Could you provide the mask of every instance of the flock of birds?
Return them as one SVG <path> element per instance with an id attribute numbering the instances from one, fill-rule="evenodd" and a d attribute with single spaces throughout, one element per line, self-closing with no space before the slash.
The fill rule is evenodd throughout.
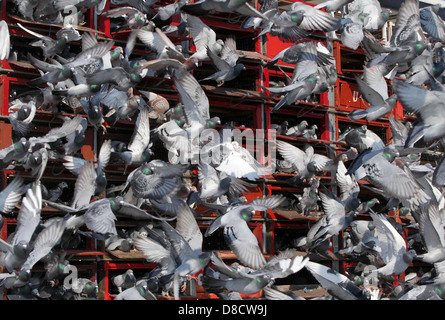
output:
<path id="1" fill-rule="evenodd" d="M 445 180 L 443 156 L 436 164 L 423 163 L 422 153 L 442 147 L 445 92 L 442 82 L 443 63 L 440 58 L 445 40 L 445 26 L 435 5 L 420 9 L 418 0 L 405 0 L 399 9 L 389 44 L 382 44 L 372 35 L 388 21 L 391 12 L 382 8 L 377 0 L 329 0 L 317 6 L 296 2 L 286 10 L 279 10 L 277 0 L 260 1 L 259 11 L 244 1 L 200 0 L 190 4 L 183 0 L 164 6 L 156 6 L 152 0 L 111 0 L 112 9 L 106 10 L 107 0 L 14 0 L 17 12 L 28 21 L 59 23 L 63 25 L 54 38 L 37 33 L 20 24 L 19 28 L 37 39 L 29 45 L 39 49 L 28 53 L 26 59 L 41 75 L 28 82 L 29 91 L 11 98 L 9 106 L 9 119 L 13 129 L 13 143 L 0 151 L 0 163 L 3 170 L 16 168 L 18 173 L 0 194 L 1 226 L 6 218 L 17 217 L 16 229 L 5 239 L 0 239 L 1 266 L 0 285 L 21 298 L 46 299 L 95 299 L 98 284 L 86 278 L 66 279 L 72 267 L 65 254 L 86 238 L 102 240 L 108 250 L 139 250 L 155 268 L 139 278 L 130 270 L 109 280 L 120 290 L 115 299 L 155 300 L 160 295 L 180 299 L 184 283 L 202 270 L 201 283 L 205 290 L 224 299 L 242 299 L 241 295 L 263 292 L 262 299 L 301 300 L 295 293 L 281 291 L 273 284 L 306 268 L 329 294 L 319 299 L 445 299 L 445 271 L 444 201 L 442 193 Z M 234 137 L 234 123 L 222 123 L 218 117 L 212 117 L 208 99 L 199 82 L 212 81 L 219 86 L 239 76 L 246 68 L 239 60 L 234 36 L 221 39 L 199 18 L 213 12 L 234 12 L 247 17 L 240 26 L 279 37 L 290 46 L 263 65 L 267 68 L 280 61 L 295 65 L 293 77 L 285 76 L 286 81 L 263 89 L 283 97 L 271 111 L 329 90 L 337 80 L 335 61 L 332 55 L 332 41 L 340 41 L 350 49 L 363 48 L 367 54 L 363 72 L 355 76 L 359 90 L 369 107 L 349 113 L 350 120 L 364 119 L 371 121 L 388 115 L 393 137 L 388 144 L 365 125 L 349 129 L 339 137 L 349 148 L 334 157 L 318 154 L 309 143 L 302 149 L 281 140 L 275 141 L 280 158 L 267 166 L 259 162 Z M 324 212 L 305 236 L 284 244 L 284 249 L 267 259 L 249 225 L 255 213 L 290 207 L 306 215 L 320 206 Z M 106 133 L 106 127 L 128 119 L 136 123 L 130 142 L 103 140 L 95 162 L 83 159 L 81 151 L 88 126 Z M 125 47 L 116 46 L 113 40 L 100 40 L 91 32 L 80 33 L 76 24 L 82 24 L 85 10 L 90 8 L 111 19 L 118 29 L 131 29 Z M 276 171 L 294 173 L 289 183 L 303 190 L 293 202 L 283 194 L 247 200 L 246 195 L 258 179 L 269 176 Z M 345 231 L 344 245 L 336 253 L 358 261 L 357 267 L 343 274 L 310 259 L 310 255 L 323 253 L 332 248 L 332 238 Z M 46 187 L 42 180 L 49 159 L 62 159 L 64 167 L 77 177 L 69 204 L 60 197 L 69 186 L 65 181 Z M 172 81 L 181 102 L 172 107 L 162 95 L 137 89 L 137 85 L 146 77 L 163 77 Z M 228 264 L 215 252 L 203 250 L 203 240 L 218 231 L 238 261 Z M 62 124 L 41 136 L 32 136 L 34 119 L 39 109 L 53 111 Z M 284 123 L 271 126 L 283 135 L 316 138 L 317 129 L 304 120 L 295 127 Z M 121 188 L 108 191 L 107 168 L 113 162 L 132 169 Z M 189 35 L 196 49 L 193 53 L 187 53 L 169 39 L 171 31 Z M 0 24 L 1 58 L 13 60 L 7 25 L 3 20 Z M 415 122 L 403 122 L 390 114 L 397 100 L 418 118 Z M 218 214 L 202 234 L 198 225 L 198 205 Z M 406 275 L 404 282 L 397 278 L 416 260 L 431 266 L 429 272 Z M 209 62 L 217 69 L 213 75 L 197 80 L 192 72 Z M 413 223 L 404 227 L 388 215 L 389 210 L 413 217 Z M 62 117 L 57 115 L 62 104 L 85 116 Z M 155 27 L 158 21 L 166 21 L 175 15 L 182 17 L 178 26 Z M 127 230 L 116 228 L 116 220 L 137 220 L 137 226 Z M 41 214 L 45 205 L 57 209 L 64 214 L 44 219 Z M 378 197 L 369 201 L 359 197 L 362 188 L 371 189 Z M 134 48 L 139 41 L 150 53 L 142 57 L 134 54 Z M 326 43 L 309 40 L 317 31 L 326 34 Z M 153 145 L 161 145 L 168 154 L 168 160 L 153 151 Z M 415 236 L 408 240 L 402 236 L 404 228 L 410 228 Z M 327 184 L 319 177 L 330 173 L 335 179 Z M 184 177 L 197 171 L 197 184 Z M 42 263 L 44 272 L 34 272 L 36 263 Z M 70 43 L 81 42 L 80 53 Z M 212 136 L 200 136 L 205 132 L 217 132 Z M 378 202 L 381 208 L 377 214 L 373 209 Z M 212 155 L 209 161 L 197 155 Z M 27 170 L 27 179 L 19 172 Z"/>

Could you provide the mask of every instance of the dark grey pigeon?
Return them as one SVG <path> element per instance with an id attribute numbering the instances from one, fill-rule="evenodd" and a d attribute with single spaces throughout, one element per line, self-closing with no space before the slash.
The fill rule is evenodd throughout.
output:
<path id="1" fill-rule="evenodd" d="M 421 8 L 419 12 L 420 16 L 420 23 L 423 31 L 424 31 L 432 38 L 437 41 L 441 42 L 445 41 L 445 28 L 443 20 L 438 13 L 441 5 L 437 4 L 436 5 L 428 6 Z"/>
<path id="2" fill-rule="evenodd" d="M 39 226 L 41 217 L 42 201 L 41 184 L 38 182 L 34 184 L 32 188 L 29 188 L 22 202 L 17 218 L 17 227 L 11 239 L 7 242 L 0 239 L 1 249 L 4 253 L 2 259 L 2 265 L 4 265 L 9 272 L 20 269 L 28 257 L 31 249 L 31 240 L 38 226 Z"/>
<path id="3" fill-rule="evenodd" d="M 279 206 L 285 199 L 282 195 L 276 195 L 265 198 L 257 198 L 248 203 L 231 206 L 229 206 L 224 214 L 216 218 L 207 229 L 204 235 L 207 237 L 220 228 L 224 228 L 224 239 L 235 254 L 240 262 L 257 269 L 262 267 L 266 262 L 263 254 L 259 246 L 257 239 L 250 229 L 247 223 L 251 220 L 255 211 L 265 211 Z"/>
<path id="4" fill-rule="evenodd" d="M 354 110 L 347 115 L 351 120 L 355 121 L 362 118 L 365 118 L 369 121 L 373 121 L 377 119 L 385 116 L 391 112 L 397 101 L 397 96 L 398 95 L 394 94 L 387 98 L 387 88 L 384 87 L 382 91 L 377 91 L 370 85 L 365 81 L 356 76 L 356 79 L 358 86 L 359 91 L 364 99 L 369 105 L 369 108 L 365 109 L 358 109 Z"/>
<path id="5" fill-rule="evenodd" d="M 406 83 L 402 81 L 395 81 L 395 88 L 399 100 L 404 108 L 408 111 L 415 113 L 419 119 L 418 125 L 419 125 L 418 129 L 426 142 L 445 136 L 445 130 L 442 124 L 442 120 L 443 108 L 445 107 L 444 100 L 445 95 L 442 91 L 429 90 Z"/>
<path id="6" fill-rule="evenodd" d="M 235 12 L 247 16 L 253 16 L 258 17 L 265 18 L 265 16 L 253 7 L 245 0 L 238 1 L 230 0 L 219 1 L 211 0 L 201 0 L 190 4 L 184 5 L 181 9 L 181 11 L 195 16 L 201 16 L 206 15 L 213 11 L 220 12 Z"/>

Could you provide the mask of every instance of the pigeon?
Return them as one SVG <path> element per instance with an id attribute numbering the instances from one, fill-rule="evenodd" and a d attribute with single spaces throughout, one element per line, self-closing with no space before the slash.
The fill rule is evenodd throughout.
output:
<path id="1" fill-rule="evenodd" d="M 43 55 L 46 58 L 53 57 L 58 54 L 61 54 L 66 47 L 68 43 L 82 39 L 80 33 L 71 26 L 67 26 L 59 30 L 56 34 L 56 39 L 46 36 L 39 34 L 26 28 L 19 23 L 16 24 L 26 32 L 30 34 L 35 37 L 39 38 L 39 40 L 31 43 L 31 46 L 39 47 L 42 49 Z"/>
<path id="2" fill-rule="evenodd" d="M 17 227 L 11 239 L 7 242 L 1 239 L 0 238 L 1 249 L 4 253 L 2 259 L 2 263 L 6 268 L 10 272 L 21 269 L 28 258 L 31 250 L 31 240 L 38 226 L 39 226 L 41 217 L 42 201 L 41 185 L 38 181 L 32 188 L 28 189 L 25 196 L 22 201 L 21 207 L 17 217 Z"/>
<path id="3" fill-rule="evenodd" d="M 359 195 L 360 191 L 360 187 L 354 175 L 350 175 L 346 174 L 347 170 L 343 161 L 339 160 L 337 164 L 337 168 L 335 177 L 338 185 L 340 189 L 340 198 L 344 205 L 347 212 L 354 210 L 358 208 L 361 202 Z"/>
<path id="4" fill-rule="evenodd" d="M 154 200 L 161 199 L 167 195 L 177 191 L 183 174 L 186 170 L 187 166 L 173 164 L 156 159 L 140 166 L 128 175 L 124 190 L 124 191 L 130 187 L 135 197 Z"/>
<path id="5" fill-rule="evenodd" d="M 46 204 L 52 207 L 68 213 L 71 215 L 66 224 L 68 229 L 78 228 L 84 225 L 96 234 L 107 236 L 108 235 L 116 235 L 117 233 L 115 222 L 119 217 L 129 217 L 136 220 L 163 220 L 168 218 L 163 218 L 153 215 L 146 211 L 138 207 L 124 201 L 122 197 L 117 197 L 113 198 L 105 198 L 89 203 L 88 205 L 78 209 L 58 203 L 45 200 Z"/>
<path id="6" fill-rule="evenodd" d="M 147 108 L 143 108 L 138 114 L 134 129 L 130 142 L 127 147 L 127 150 L 120 152 L 120 156 L 124 162 L 126 166 L 135 165 L 141 164 L 149 161 L 153 151 L 150 150 L 151 145 L 150 140 L 150 125 L 149 112 Z"/>
<path id="7" fill-rule="evenodd" d="M 35 264 L 47 255 L 60 241 L 65 230 L 67 221 L 70 217 L 66 216 L 61 218 L 53 218 L 49 219 L 43 224 L 43 228 L 38 234 L 32 244 L 32 249 L 29 254 L 26 260 L 23 264 L 21 268 L 23 270 L 31 270 Z"/>
<path id="8" fill-rule="evenodd" d="M 385 99 L 385 91 L 381 91 L 377 91 L 370 86 L 364 81 L 358 77 L 356 77 L 357 84 L 362 96 L 369 105 L 370 107 L 366 109 L 362 110 L 358 109 L 351 111 L 348 115 L 349 119 L 355 121 L 359 119 L 366 118 L 367 121 L 373 121 L 390 113 L 394 107 L 397 101 L 397 97 L 396 93 Z M 383 94 L 378 93 L 383 92 Z"/>
<path id="9" fill-rule="evenodd" d="M 350 212 L 346 212 L 345 209 L 344 203 L 330 191 L 325 187 L 324 190 L 319 193 L 322 203 L 323 207 L 325 211 L 326 219 L 325 224 L 321 227 L 318 230 L 315 234 L 312 242 L 312 246 L 315 247 L 319 244 L 335 235 L 337 235 L 342 231 L 348 227 L 356 215 L 355 211 Z"/>
<path id="10" fill-rule="evenodd" d="M 179 298 L 179 283 L 180 279 L 192 276 L 204 268 L 210 260 L 211 253 L 202 251 L 202 241 L 203 237 L 192 211 L 186 204 L 180 208 L 177 214 L 177 222 L 175 230 L 166 222 L 161 223 L 162 229 L 166 236 L 165 240 L 170 242 L 171 248 L 169 249 L 154 241 L 139 237 L 133 240 L 135 247 L 142 251 L 146 257 L 156 263 L 162 263 L 167 272 L 166 275 L 174 275 L 173 280 L 174 296 L 177 301 Z M 153 256 L 152 250 L 156 250 L 157 255 Z M 177 261 L 175 256 L 178 257 Z"/>
<path id="11" fill-rule="evenodd" d="M 158 123 L 159 122 L 161 123 L 167 121 L 167 116 L 164 114 L 169 110 L 170 106 L 169 103 L 167 99 L 161 95 L 155 93 L 141 90 L 138 91 L 143 94 L 148 100 L 147 103 L 150 110 L 149 115 L 150 119 L 156 119 Z"/>
<path id="12" fill-rule="evenodd" d="M 419 119 L 418 129 L 421 135 L 426 142 L 432 141 L 434 139 L 444 136 L 443 128 L 439 125 L 443 98 L 443 93 L 439 91 L 432 91 L 400 81 L 394 81 L 395 89 L 397 93 L 398 99 L 405 109 L 418 115 Z M 409 142 L 412 138 L 413 133 L 411 132 L 407 142 L 405 142 L 405 146 L 412 144 Z"/>
<path id="13" fill-rule="evenodd" d="M 262 87 L 272 93 L 285 93 L 285 95 L 274 107 L 271 111 L 272 114 L 285 105 L 290 105 L 295 102 L 299 100 L 304 100 L 309 97 L 312 93 L 319 78 L 319 76 L 314 73 L 303 79 L 299 81 L 294 82 L 287 86 L 280 88 L 272 88 Z"/>
<path id="14" fill-rule="evenodd" d="M 338 20 L 333 16 L 327 12 L 318 9 L 313 6 L 303 3 L 299 2 L 297 3 L 293 3 L 288 11 L 293 12 L 299 12 L 302 14 L 303 18 L 299 25 L 303 29 L 311 31 L 332 31 L 338 29 Z"/>
<path id="15" fill-rule="evenodd" d="M 320 178 L 312 178 L 310 186 L 303 189 L 303 195 L 297 195 L 298 200 L 297 209 L 305 215 L 309 215 L 311 211 L 318 211 L 318 200 L 319 202 L 318 190 L 320 183 Z"/>
<path id="16" fill-rule="evenodd" d="M 229 292 L 237 292 L 241 294 L 253 294 L 257 293 L 271 282 L 272 280 L 264 275 L 255 275 L 247 273 L 242 270 L 238 270 L 236 263 L 228 266 L 218 257 L 214 255 L 211 261 L 215 266 L 217 271 L 215 271 L 208 266 L 205 269 L 202 278 L 202 284 L 204 289 L 208 292 L 216 293 Z"/>
<path id="17" fill-rule="evenodd" d="M 297 172 L 297 175 L 295 181 L 299 181 L 303 183 L 309 183 L 311 179 L 315 176 L 316 172 L 323 171 L 328 171 L 330 167 L 334 166 L 333 160 L 323 155 L 315 153 L 313 147 L 310 145 L 306 145 L 306 149 L 304 151 L 297 147 L 286 142 L 278 140 L 276 143 L 279 152 L 284 159 L 292 163 Z"/>
<path id="18" fill-rule="evenodd" d="M 420 285 L 409 290 L 404 294 L 396 300 L 420 300 L 424 301 L 429 300 L 444 300 L 445 296 L 444 297 L 445 283 L 441 282 L 443 283 L 432 284 Z"/>
<path id="19" fill-rule="evenodd" d="M 63 164 L 64 167 L 72 173 L 77 176 L 81 174 L 83 166 L 88 163 L 90 163 L 91 169 L 85 170 L 83 174 L 86 174 L 85 179 L 89 180 L 82 183 L 83 185 L 82 189 L 86 188 L 86 184 L 90 184 L 91 183 L 94 188 L 94 194 L 101 194 L 104 190 L 106 186 L 107 182 L 105 171 L 104 171 L 108 164 L 110 160 L 111 152 L 111 140 L 105 140 L 102 144 L 99 153 L 98 157 L 97 164 L 93 166 L 92 163 L 85 160 L 84 159 L 71 156 L 65 156 L 62 158 L 66 161 Z"/>
<path id="20" fill-rule="evenodd" d="M 229 0 L 220 1 L 210 0 L 200 0 L 192 4 L 188 4 L 181 7 L 181 11 L 186 13 L 190 15 L 199 16 L 207 15 L 209 13 L 213 11 L 220 12 L 235 12 L 242 15 L 260 17 L 265 19 L 265 16 L 245 1 L 234 2 Z"/>
<path id="21" fill-rule="evenodd" d="M 271 124 L 271 128 L 272 130 L 276 130 L 276 134 L 279 135 L 284 135 L 284 133 L 288 131 L 288 125 L 289 125 L 288 121 L 284 121 L 280 124 Z"/>
<path id="22" fill-rule="evenodd" d="M 34 101 L 30 101 L 26 104 L 20 103 L 14 103 L 14 101 L 10 105 L 8 109 L 9 113 L 8 117 L 14 131 L 21 136 L 25 136 L 26 137 L 32 128 L 33 124 L 32 123 L 37 111 L 37 107 Z"/>
<path id="23" fill-rule="evenodd" d="M 431 6 L 427 6 L 420 9 L 419 12 L 420 23 L 423 31 L 424 31 L 434 40 L 443 42 L 445 38 L 445 27 L 442 18 L 438 14 L 439 6 L 435 5 Z"/>
<path id="24" fill-rule="evenodd" d="M 416 256 L 416 252 L 413 250 L 407 250 L 405 241 L 400 234 L 388 220 L 384 215 L 374 213 L 371 209 L 370 214 L 377 232 L 376 234 L 379 240 L 381 250 L 381 255 L 385 265 L 376 270 L 377 274 L 381 276 L 396 276 L 405 271 Z"/>
<path id="25" fill-rule="evenodd" d="M 75 131 L 67 135 L 66 138 L 67 141 L 63 146 L 65 153 L 65 155 L 73 155 L 80 151 L 83 146 L 85 142 L 85 134 L 88 124 L 88 120 L 84 118 L 82 118 L 81 122 L 78 126 Z"/>
<path id="26" fill-rule="evenodd" d="M 286 199 L 282 196 L 272 196 L 267 198 L 257 198 L 246 204 L 242 204 L 233 206 L 229 206 L 224 214 L 216 218 L 206 230 L 205 234 L 206 238 L 220 228 L 224 228 L 224 239 L 240 261 L 242 263 L 257 269 L 262 267 L 266 262 L 258 243 L 257 239 L 249 228 L 247 223 L 251 220 L 255 211 L 265 211 L 278 206 Z"/>
<path id="27" fill-rule="evenodd" d="M 286 136 L 298 137 L 302 135 L 304 131 L 307 127 L 308 126 L 308 122 L 306 120 L 302 120 L 298 125 L 288 128 L 286 132 L 285 133 Z"/>
<path id="28" fill-rule="evenodd" d="M 316 262 L 308 261 L 305 266 L 320 284 L 327 290 L 329 294 L 340 300 L 370 300 L 370 296 L 368 291 L 357 286 L 347 277 L 330 268 Z"/>
<path id="29" fill-rule="evenodd" d="M 24 192 L 24 179 L 21 175 L 17 175 L 0 193 L 0 212 L 3 214 L 8 214 L 12 212 L 16 207 L 22 199 L 22 196 Z"/>
<path id="30" fill-rule="evenodd" d="M 199 62 L 206 61 L 210 61 L 210 58 L 207 53 L 207 47 L 216 55 L 220 55 L 223 49 L 224 45 L 224 41 L 221 39 L 217 39 L 215 31 L 208 26 L 198 17 L 191 15 L 186 15 L 185 18 L 187 25 L 189 28 L 192 40 L 195 46 L 196 50 L 191 57 L 197 58 Z"/>
<path id="31" fill-rule="evenodd" d="M 133 286 L 129 288 L 122 291 L 122 292 L 115 296 L 114 300 L 157 300 L 156 296 L 153 294 L 151 290 L 153 290 L 148 284 L 150 280 L 140 280 Z"/>
<path id="32" fill-rule="evenodd" d="M 111 280 L 114 285 L 118 288 L 120 294 L 123 290 L 136 286 L 136 281 L 137 281 L 132 269 L 128 269 L 122 274 L 121 274 L 114 276 Z"/>
<path id="33" fill-rule="evenodd" d="M 427 208 L 421 208 L 419 223 L 419 231 L 421 235 L 426 248 L 427 252 L 423 254 L 418 254 L 415 259 L 431 264 L 439 263 L 445 260 L 445 250 L 443 234 L 444 230 L 440 215 L 440 211 L 437 205 L 431 204 Z"/>

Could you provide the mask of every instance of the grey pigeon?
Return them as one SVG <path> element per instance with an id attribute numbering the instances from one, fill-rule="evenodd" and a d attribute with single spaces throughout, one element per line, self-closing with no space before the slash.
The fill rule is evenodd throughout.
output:
<path id="1" fill-rule="evenodd" d="M 217 39 L 215 31 L 208 26 L 198 17 L 191 15 L 186 15 L 186 22 L 189 28 L 193 43 L 195 44 L 196 51 L 191 56 L 197 58 L 200 62 L 205 61 L 210 61 L 210 58 L 207 53 L 207 46 L 214 54 L 219 55 L 223 48 L 225 42 L 221 39 Z"/>
<path id="2" fill-rule="evenodd" d="M 169 267 L 173 270 L 174 277 L 173 280 L 173 284 L 175 300 L 179 300 L 179 283 L 180 279 L 192 276 L 197 273 L 209 263 L 211 254 L 208 252 L 202 252 L 202 246 L 203 236 L 201 232 L 191 209 L 187 205 L 183 205 L 180 209 L 177 215 L 177 222 L 175 230 L 168 223 L 162 222 L 161 226 L 167 238 L 171 243 L 174 251 L 178 257 L 180 261 Z M 135 246 L 138 247 L 138 244 L 135 239 Z"/>
<path id="3" fill-rule="evenodd" d="M 336 178 L 337 183 L 340 189 L 340 198 L 344 204 L 346 212 L 357 209 L 361 202 L 360 198 L 359 200 L 360 187 L 354 175 L 350 175 L 346 174 L 347 170 L 343 161 L 340 160 L 337 165 Z"/>
<path id="4" fill-rule="evenodd" d="M 300 27 L 306 30 L 313 31 L 317 30 L 320 31 L 332 31 L 338 29 L 338 19 L 327 12 L 301 2 L 297 2 L 292 4 L 289 11 L 292 12 L 299 12 L 302 14 L 303 18 L 299 26 Z"/>
<path id="5" fill-rule="evenodd" d="M 152 154 L 150 147 L 151 147 L 150 140 L 150 131 L 149 112 L 147 108 L 143 108 L 145 109 L 140 110 L 137 118 L 132 136 L 130 142 L 127 147 L 127 151 L 122 151 L 120 155 L 126 166 L 137 165 L 149 161 Z"/>
<path id="6" fill-rule="evenodd" d="M 172 164 L 156 159 L 145 164 L 132 171 L 127 178 L 125 189 L 131 188 L 134 196 L 140 198 L 156 200 L 157 199 L 161 199 L 167 195 L 177 190 L 183 173 L 185 172 L 186 166 Z"/>
<path id="7" fill-rule="evenodd" d="M 308 215 L 312 211 L 317 211 L 318 207 L 318 202 L 319 198 L 318 194 L 318 190 L 320 183 L 320 179 L 318 178 L 313 178 L 310 186 L 303 189 L 303 194 L 299 195 L 297 195 L 297 197 L 299 201 L 297 205 L 297 207 L 304 215 Z"/>
<path id="8" fill-rule="evenodd" d="M 310 96 L 314 89 L 317 81 L 318 81 L 319 77 L 318 75 L 314 73 L 303 79 L 295 82 L 287 86 L 280 88 L 269 88 L 263 87 L 267 90 L 274 93 L 285 93 L 285 95 L 274 107 L 270 112 L 275 112 L 283 106 L 286 105 L 290 105 L 298 100 L 304 100 Z"/>
<path id="9" fill-rule="evenodd" d="M 68 26 L 59 30 L 56 34 L 56 39 L 46 36 L 39 34 L 26 28 L 19 23 L 16 24 L 25 31 L 35 37 L 39 38 L 39 40 L 31 43 L 32 46 L 39 47 L 42 49 L 45 58 L 52 57 L 57 54 L 60 54 L 66 47 L 69 42 L 75 41 L 81 39 L 79 32 L 72 27 L 74 26 Z"/>
<path id="10" fill-rule="evenodd" d="M 85 139 L 85 132 L 87 128 L 88 123 L 88 119 L 82 118 L 81 122 L 74 132 L 73 132 L 65 137 L 67 141 L 63 146 L 65 153 L 65 155 L 73 155 L 77 153 L 82 147 L 84 145 Z"/>
<path id="11" fill-rule="evenodd" d="M 43 229 L 39 232 L 32 244 L 32 249 L 22 267 L 23 270 L 31 270 L 35 264 L 47 255 L 60 241 L 65 230 L 67 222 L 70 217 L 66 216 L 65 217 L 59 218 L 59 217 L 46 220 L 43 225 Z"/>
<path id="12" fill-rule="evenodd" d="M 29 133 L 32 128 L 32 121 L 33 121 L 37 111 L 37 107 L 34 101 L 30 101 L 26 104 L 19 102 L 15 104 L 13 100 L 8 109 L 9 113 L 8 118 L 11 124 L 14 131 L 21 136 L 25 136 Z"/>
<path id="13" fill-rule="evenodd" d="M 67 229 L 78 228 L 86 224 L 88 229 L 100 235 L 116 235 L 117 233 L 115 222 L 119 217 L 129 217 L 136 220 L 148 220 L 152 219 L 157 220 L 163 220 L 163 218 L 153 215 L 138 207 L 124 201 L 122 197 L 118 197 L 114 198 L 105 198 L 92 202 L 85 207 L 77 209 L 58 203 L 45 200 L 46 204 L 52 207 L 71 214 L 71 218 L 67 222 Z"/>

